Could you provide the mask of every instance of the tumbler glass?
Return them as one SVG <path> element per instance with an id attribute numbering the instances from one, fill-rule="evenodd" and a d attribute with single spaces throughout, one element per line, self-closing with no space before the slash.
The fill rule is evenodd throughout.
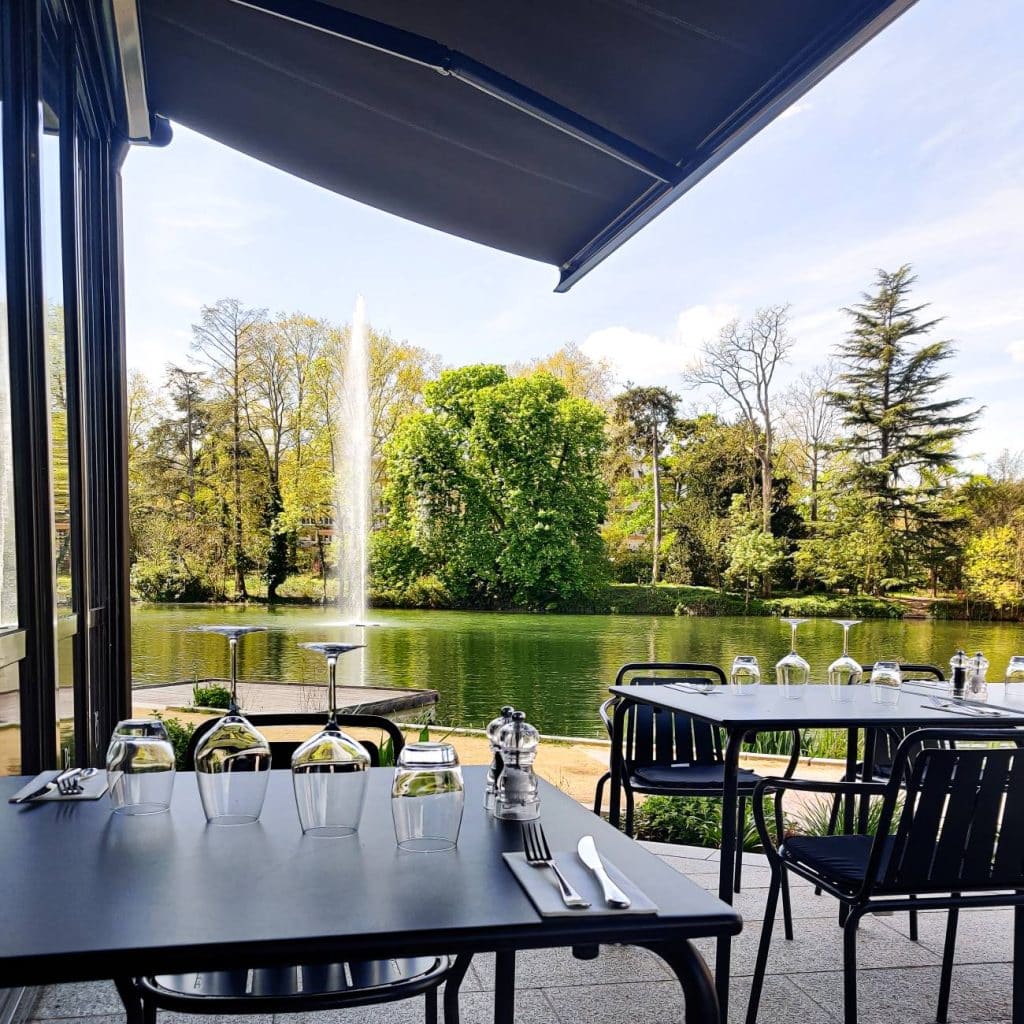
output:
<path id="1" fill-rule="evenodd" d="M 879 661 L 874 664 L 870 679 L 872 700 L 877 703 L 891 706 L 898 704 L 900 691 L 902 684 L 902 676 L 899 663 L 894 661 Z"/>
<path id="2" fill-rule="evenodd" d="M 397 844 L 401 849 L 414 852 L 430 852 L 450 850 L 456 846 L 460 830 L 464 804 L 464 784 L 457 754 L 450 744 L 438 742 L 424 742 L 407 744 L 399 755 L 393 783 L 391 804 Z"/>
<path id="3" fill-rule="evenodd" d="M 740 655 L 735 658 L 732 664 L 730 674 L 730 691 L 735 694 L 743 696 L 753 696 L 757 691 L 760 684 L 760 671 L 758 662 L 756 657 L 751 655 Z"/>
<path id="4" fill-rule="evenodd" d="M 1024 703 L 1024 656 L 1015 655 L 1010 658 L 1005 675 L 1005 697 L 1014 703 Z"/>
<path id="5" fill-rule="evenodd" d="M 175 754 L 163 724 L 159 719 L 147 720 L 127 720 L 117 725 L 108 748 L 106 762 L 108 785 L 111 803 L 115 812 L 127 815 L 142 815 L 163 812 L 169 809 L 175 776 Z"/>

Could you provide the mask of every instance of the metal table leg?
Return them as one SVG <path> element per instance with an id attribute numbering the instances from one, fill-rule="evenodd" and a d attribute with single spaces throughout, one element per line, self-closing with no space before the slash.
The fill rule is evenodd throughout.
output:
<path id="1" fill-rule="evenodd" d="M 724 1020 L 724 1013 L 720 1014 L 714 983 L 703 959 L 690 942 L 684 941 L 679 943 L 658 943 L 644 944 L 646 948 L 658 955 L 674 972 L 682 988 L 685 1001 L 685 1024 L 710 1024 Z"/>
<path id="2" fill-rule="evenodd" d="M 845 777 L 849 780 L 854 781 L 856 777 L 857 750 L 859 730 L 851 727 L 847 732 L 847 749 Z M 843 797 L 843 833 L 849 835 L 853 833 L 855 816 L 854 798 L 850 794 Z"/>
<path id="3" fill-rule="evenodd" d="M 720 855 L 719 886 L 718 897 L 731 906 L 733 893 L 733 874 L 738 838 L 737 833 L 738 765 L 745 729 L 740 728 L 729 733 L 724 758 L 724 769 L 722 803 L 722 839 Z M 717 942 L 715 969 L 716 986 L 722 1024 L 727 1021 L 731 954 L 731 936 L 720 936 Z"/>
<path id="4" fill-rule="evenodd" d="M 126 1011 L 127 1024 L 144 1024 L 144 1007 L 139 993 L 129 978 L 120 977 L 112 979 Z"/>
<path id="5" fill-rule="evenodd" d="M 496 952 L 495 967 L 494 1019 L 495 1024 L 514 1024 L 515 1000 L 515 951 L 510 951 Z"/>

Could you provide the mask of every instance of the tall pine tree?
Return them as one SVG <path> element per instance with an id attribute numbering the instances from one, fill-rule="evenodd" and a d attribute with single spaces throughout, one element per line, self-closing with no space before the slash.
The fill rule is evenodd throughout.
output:
<path id="1" fill-rule="evenodd" d="M 978 410 L 964 411 L 965 399 L 946 397 L 949 375 L 942 366 L 955 353 L 952 341 L 929 338 L 941 320 L 920 317 L 928 304 L 910 305 L 909 296 L 916 279 L 908 264 L 893 272 L 878 271 L 875 294 L 864 294 L 862 303 L 846 310 L 854 324 L 837 351 L 841 374 L 830 398 L 840 412 L 842 430 L 836 448 L 851 457 L 851 483 L 879 514 L 886 528 L 900 536 L 903 543 L 892 546 L 894 564 L 887 567 L 891 582 L 906 582 L 920 569 L 922 551 L 934 546 L 937 534 L 951 526 L 936 501 L 936 481 L 951 474 L 957 465 L 956 443 L 969 432 Z"/>

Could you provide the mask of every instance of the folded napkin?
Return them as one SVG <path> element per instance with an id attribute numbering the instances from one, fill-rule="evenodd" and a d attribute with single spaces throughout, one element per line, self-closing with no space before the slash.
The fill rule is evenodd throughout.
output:
<path id="1" fill-rule="evenodd" d="M 549 869 L 531 866 L 526 860 L 524 853 L 504 853 L 503 858 L 539 913 L 544 916 L 643 915 L 657 914 L 658 908 L 638 886 L 625 876 L 606 858 L 602 857 L 607 873 L 632 902 L 630 908 L 615 908 L 606 904 L 598 878 L 580 861 L 576 852 L 555 852 L 554 859 L 562 873 L 579 894 L 592 903 L 588 909 L 567 908 L 562 901 L 556 879 Z"/>
<path id="2" fill-rule="evenodd" d="M 108 789 L 106 772 L 101 770 L 94 775 L 81 781 L 82 792 L 65 796 L 60 794 L 55 787 L 45 794 L 30 801 L 29 804 L 45 802 L 65 802 L 85 800 L 96 800 L 103 796 Z M 8 803 L 16 803 L 23 795 L 33 792 L 58 776 L 61 772 L 53 770 L 43 772 L 9 798 Z"/>

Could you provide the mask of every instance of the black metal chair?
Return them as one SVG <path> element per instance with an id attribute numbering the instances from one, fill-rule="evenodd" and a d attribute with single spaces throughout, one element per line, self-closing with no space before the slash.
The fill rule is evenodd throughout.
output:
<path id="1" fill-rule="evenodd" d="M 890 727 L 875 730 L 872 757 L 872 780 L 885 783 L 891 776 L 893 762 L 899 745 L 913 729 Z M 944 681 L 945 677 L 941 668 L 928 664 L 899 663 L 903 680 L 911 683 L 915 680 Z M 832 804 L 828 827 L 828 835 L 835 834 L 842 800 L 836 795 Z M 918 941 L 918 922 L 916 912 L 912 909 L 909 915 L 909 936 L 912 941 Z M 864 775 L 864 762 L 858 762 L 852 775 L 845 773 L 841 781 L 855 781 Z M 874 665 L 861 665 L 865 678 L 869 678 Z M 844 911 L 840 912 L 840 925 L 844 919 Z M 821 889 L 815 888 L 815 895 L 820 895 Z"/>
<path id="2" fill-rule="evenodd" d="M 717 727 L 681 713 L 674 713 L 631 702 L 626 712 L 623 751 L 611 751 L 611 757 L 621 757 L 620 776 L 626 801 L 625 832 L 633 836 L 634 794 L 686 797 L 721 797 L 724 784 L 724 763 L 721 730 Z M 618 671 L 615 685 L 663 685 L 675 683 L 726 685 L 726 673 L 717 665 L 700 663 L 630 663 Z M 734 890 L 740 892 L 743 844 L 746 822 L 746 802 L 761 777 L 750 771 L 740 768 L 738 782 L 737 849 L 734 872 Z M 600 713 L 611 739 L 613 730 L 613 717 L 619 698 L 612 697 L 601 705 Z M 799 732 L 793 731 L 793 752 L 784 774 L 788 779 L 793 773 L 800 757 Z M 610 770 L 600 778 L 596 786 L 594 812 L 600 815 L 605 784 L 612 778 Z M 672 676 L 646 676 L 636 672 L 671 671 Z"/>
<path id="3" fill-rule="evenodd" d="M 131 985 L 142 1003 L 145 1024 L 155 1024 L 157 1008 L 196 1014 L 276 1014 L 346 1008 L 401 1000 L 422 994 L 425 998 L 425 1024 L 438 1024 L 437 992 L 440 985 L 447 982 L 444 995 L 444 1024 L 459 1024 L 458 993 L 472 957 L 427 956 L 374 961 L 361 961 L 165 975 L 132 979 Z M 338 714 L 337 720 L 340 726 L 382 730 L 397 757 L 405 742 L 398 725 L 378 715 Z M 247 718 L 256 727 L 324 725 L 324 712 L 249 714 Z M 301 741 L 275 740 L 270 738 L 273 768 L 289 768 L 291 756 Z M 190 760 L 203 736 L 216 724 L 217 718 L 200 723 L 190 740 L 187 756 Z M 371 740 L 360 740 L 370 753 L 372 765 L 380 765 L 380 745 Z"/>
<path id="4" fill-rule="evenodd" d="M 858 924 L 864 914 L 919 909 L 949 909 L 936 1019 L 946 1024 L 959 908 L 1015 907 L 1015 943 L 1024 939 L 1024 754 L 1018 733 L 1002 729 L 922 729 L 907 736 L 898 747 L 888 782 L 819 782 L 765 778 L 753 793 L 755 821 L 766 850 L 772 874 L 746 1021 L 755 1024 L 769 952 L 777 903 L 784 871 L 795 872 L 837 898 L 847 911 L 844 927 L 844 999 L 846 1024 L 857 1024 L 856 943 Z M 765 821 L 764 801 L 774 794 L 777 818 L 784 794 L 790 790 L 883 798 L 877 835 L 840 835 L 817 837 L 785 837 L 777 848 Z M 1024 956 L 1024 948 L 1015 945 L 1015 959 Z"/>

